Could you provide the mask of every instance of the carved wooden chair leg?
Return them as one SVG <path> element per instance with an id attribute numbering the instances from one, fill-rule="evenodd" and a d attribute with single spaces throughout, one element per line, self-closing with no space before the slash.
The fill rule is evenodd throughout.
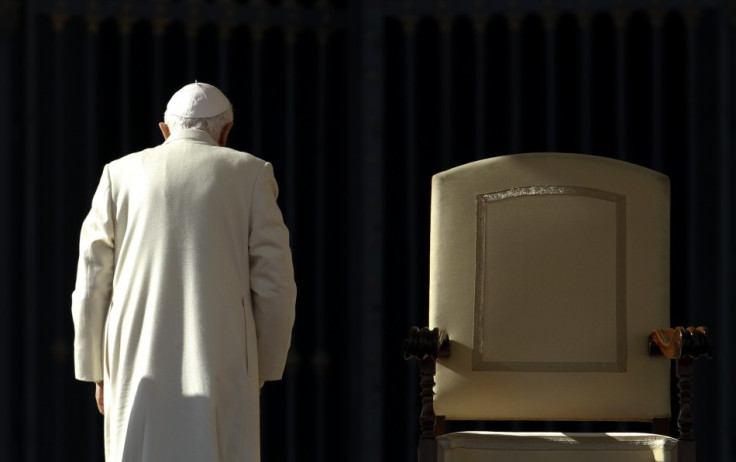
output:
<path id="1" fill-rule="evenodd" d="M 677 418 L 677 423 L 679 432 L 678 441 L 678 462 L 696 462 L 696 450 L 693 429 L 694 422 L 692 410 L 692 378 L 694 370 L 695 359 L 702 357 L 712 358 L 713 344 L 706 327 L 699 327 L 680 327 L 664 329 L 654 329 L 650 336 L 650 354 L 656 355 L 660 354 L 676 361 L 676 374 L 678 381 L 679 412 Z"/>
<path id="2" fill-rule="evenodd" d="M 415 359 L 419 361 L 421 409 L 420 419 L 420 426 L 421 432 L 418 447 L 418 461 L 423 462 L 437 462 L 437 444 L 436 437 L 438 420 L 433 407 L 436 366 L 436 358 L 449 356 L 449 339 L 446 333 L 436 328 L 434 329 L 412 327 L 407 338 L 404 342 L 403 353 L 405 359 Z M 441 430 L 444 431 L 444 419 L 440 419 Z"/>
<path id="3" fill-rule="evenodd" d="M 420 430 L 421 430 L 418 452 L 418 458 L 419 462 L 431 461 L 434 462 L 437 460 L 437 444 L 435 436 L 436 417 L 434 412 L 433 403 L 433 399 L 434 393 L 433 389 L 435 384 L 434 377 L 436 370 L 436 359 L 430 356 L 426 356 L 420 360 L 420 385 L 421 389 L 420 393 L 421 399 Z"/>
<path id="4" fill-rule="evenodd" d="M 692 400 L 692 378 L 694 367 L 694 358 L 687 356 L 676 359 L 676 375 L 678 379 L 678 385 L 679 411 L 677 419 L 677 423 L 679 432 L 678 441 L 678 460 L 683 462 L 696 461 L 695 442 L 693 438 L 692 430 L 693 426 L 693 417 L 691 404 Z"/>

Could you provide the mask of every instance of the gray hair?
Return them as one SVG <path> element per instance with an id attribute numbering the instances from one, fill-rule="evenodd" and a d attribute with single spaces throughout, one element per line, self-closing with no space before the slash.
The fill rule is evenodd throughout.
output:
<path id="1" fill-rule="evenodd" d="M 224 127 L 233 121 L 233 113 L 231 105 L 227 110 L 216 116 L 205 118 L 187 118 L 174 115 L 164 112 L 164 121 L 168 126 L 172 134 L 183 129 L 196 129 L 207 132 L 213 139 L 217 141 Z"/>

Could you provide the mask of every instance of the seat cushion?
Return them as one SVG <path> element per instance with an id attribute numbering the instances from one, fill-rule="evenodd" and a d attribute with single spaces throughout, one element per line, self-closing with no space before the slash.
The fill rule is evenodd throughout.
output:
<path id="1" fill-rule="evenodd" d="M 625 462 L 677 462 L 677 440 L 671 437 L 644 433 L 570 433 L 548 432 L 456 432 L 437 437 L 439 456 L 438 460 L 444 462 Z"/>

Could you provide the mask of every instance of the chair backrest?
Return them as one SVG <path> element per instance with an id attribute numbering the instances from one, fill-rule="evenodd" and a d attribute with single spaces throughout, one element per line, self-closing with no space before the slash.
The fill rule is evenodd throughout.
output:
<path id="1" fill-rule="evenodd" d="M 670 416 L 669 362 L 648 355 L 647 342 L 651 329 L 669 326 L 669 179 L 663 174 L 622 161 L 580 154 L 536 153 L 489 158 L 442 172 L 433 177 L 430 264 L 430 326 L 446 330 L 451 340 L 451 355 L 437 361 L 435 411 L 449 419 L 546 420 L 649 420 Z"/>

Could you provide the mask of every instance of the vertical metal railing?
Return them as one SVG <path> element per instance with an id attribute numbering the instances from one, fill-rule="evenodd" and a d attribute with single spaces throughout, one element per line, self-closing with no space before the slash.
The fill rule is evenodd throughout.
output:
<path id="1" fill-rule="evenodd" d="M 227 96 L 230 92 L 230 82 L 229 75 L 230 71 L 229 48 L 229 43 L 233 26 L 231 18 L 235 15 L 231 9 L 232 5 L 225 12 L 225 19 L 221 22 L 217 24 L 218 34 L 218 47 L 217 51 L 218 71 L 217 75 L 219 86 Z"/>
<path id="2" fill-rule="evenodd" d="M 29 0 L 26 4 L 25 31 L 25 48 L 24 77 L 25 82 L 24 129 L 24 143 L 25 149 L 23 165 L 23 207 L 30 212 L 23 215 L 23 249 L 22 253 L 23 291 L 23 360 L 24 364 L 23 379 L 24 394 L 23 399 L 23 437 L 22 450 L 26 461 L 33 462 L 37 461 L 38 447 L 37 434 L 39 430 L 38 399 L 39 386 L 38 377 L 38 290 L 39 286 L 38 271 L 38 251 L 35 240 L 38 232 L 38 217 L 33 211 L 37 210 L 38 160 L 38 137 L 40 128 L 37 124 L 38 83 L 37 66 L 38 53 L 36 31 L 35 0 Z"/>
<path id="3" fill-rule="evenodd" d="M 284 91 L 285 99 L 284 114 L 285 124 L 284 129 L 285 159 L 284 163 L 285 177 L 285 207 L 284 214 L 285 220 L 289 225 L 291 242 L 295 250 L 294 256 L 295 264 L 298 268 L 299 253 L 297 244 L 300 231 L 300 226 L 296 218 L 296 213 L 298 206 L 296 178 L 296 91 L 295 87 L 297 78 L 295 49 L 296 43 L 297 27 L 296 23 L 297 7 L 293 0 L 286 0 L 285 7 L 289 12 L 290 19 L 283 32 L 285 45 L 284 60 L 285 86 Z M 298 448 L 297 422 L 303 411 L 297 406 L 298 396 L 298 385 L 301 381 L 299 373 L 290 374 L 285 378 L 286 392 L 286 458 L 287 462 L 295 462 L 299 459 Z M 298 335 L 299 324 L 297 324 L 295 335 Z M 295 345 L 294 349 L 299 353 L 300 348 Z"/>
<path id="4" fill-rule="evenodd" d="M 251 87 L 252 105 L 251 109 L 252 139 L 253 152 L 259 153 L 262 152 L 261 127 L 261 93 L 262 71 L 262 57 L 263 37 L 266 29 L 266 25 L 260 21 L 251 25 L 250 28 L 252 39 L 251 43 L 252 63 L 252 69 L 251 73 L 252 79 Z"/>
<path id="5" fill-rule="evenodd" d="M 687 181 L 688 197 L 687 208 L 689 217 L 687 234 L 688 288 L 689 286 L 687 307 L 688 313 L 688 322 L 696 322 L 698 305 L 702 302 L 697 289 L 700 285 L 699 276 L 702 269 L 701 254 L 701 241 L 703 237 L 699 223 L 699 205 L 701 194 L 700 190 L 701 184 L 699 177 L 702 173 L 701 166 L 701 157 L 698 152 L 697 141 L 698 132 L 697 127 L 698 96 L 696 92 L 697 84 L 696 79 L 698 62 L 696 53 L 698 44 L 697 34 L 698 30 L 699 15 L 697 11 L 691 9 L 685 12 L 686 31 L 687 83 L 686 107 L 687 115 Z"/>
<path id="6" fill-rule="evenodd" d="M 508 12 L 510 52 L 509 75 L 509 111 L 510 127 L 509 154 L 519 152 L 521 148 L 521 130 L 522 116 L 521 103 L 522 99 L 521 94 L 521 53 L 520 34 L 523 18 L 521 12 L 513 8 Z"/>
<path id="7" fill-rule="evenodd" d="M 87 33 L 85 39 L 86 54 L 85 65 L 85 118 L 84 122 L 86 138 L 85 146 L 84 163 L 86 191 L 86 197 L 90 198 L 90 203 L 100 173 L 97 167 L 98 130 L 97 121 L 98 110 L 96 106 L 98 85 L 96 74 L 98 62 L 98 37 L 100 21 L 97 16 L 90 15 L 87 20 Z"/>
<path id="8" fill-rule="evenodd" d="M 403 87 L 405 111 L 405 144 L 403 148 L 405 152 L 406 190 L 404 205 L 406 212 L 406 226 L 403 238 L 406 258 L 406 325 L 411 327 L 419 315 L 417 295 L 419 275 L 418 266 L 419 255 L 417 241 L 418 228 L 417 224 L 418 218 L 412 211 L 417 208 L 417 129 L 415 84 L 417 76 L 416 69 L 416 38 L 418 17 L 410 13 L 402 18 L 402 28 L 404 44 L 404 64 L 403 68 L 404 76 Z M 418 400 L 417 372 L 415 368 L 407 367 L 405 374 L 406 394 L 408 401 L 406 420 L 408 428 L 416 429 L 416 408 Z M 405 460 L 410 460 L 415 451 L 414 445 L 405 446 Z"/>
<path id="9" fill-rule="evenodd" d="M 132 29 L 134 19 L 127 10 L 118 21 L 119 29 L 120 52 L 119 61 L 120 68 L 119 75 L 120 80 L 119 95 L 120 113 L 119 117 L 120 125 L 120 148 L 119 155 L 129 154 L 131 146 L 130 142 L 131 138 L 130 121 L 130 99 L 131 95 L 130 88 L 130 73 L 131 69 L 130 44 Z M 129 5 L 129 3 L 124 3 L 124 5 Z"/>
<path id="10" fill-rule="evenodd" d="M 326 160 L 328 130 L 326 121 L 327 111 L 326 103 L 328 94 L 327 87 L 328 42 L 330 35 L 330 31 L 325 2 L 321 2 L 318 6 L 324 16 L 323 22 L 316 31 L 317 50 L 315 128 L 316 132 L 314 172 L 315 184 L 314 200 L 315 204 L 314 230 L 315 234 L 315 260 L 314 265 L 315 275 L 314 320 L 315 324 L 314 347 L 311 363 L 315 372 L 314 419 L 316 423 L 313 434 L 315 441 L 315 460 L 327 460 L 328 433 L 326 429 L 326 421 L 328 401 L 326 396 L 325 385 L 327 368 L 330 363 L 330 356 L 326 348 L 328 309 L 327 295 L 329 288 L 326 260 L 328 246 L 326 241 L 327 217 L 327 204 L 326 185 L 328 164 Z"/>
<path id="11" fill-rule="evenodd" d="M 154 18 L 152 22 L 152 77 L 152 83 L 151 114 L 155 116 L 154 120 L 158 122 L 163 122 L 164 114 L 167 102 L 162 90 L 164 53 L 164 34 L 168 21 L 163 18 Z M 160 129 L 156 123 L 151 128 L 151 140 L 162 139 Z"/>
<path id="12" fill-rule="evenodd" d="M 616 102 L 615 106 L 616 136 L 616 157 L 621 160 L 627 160 L 628 156 L 627 133 L 628 133 L 626 121 L 627 107 L 627 87 L 626 83 L 627 65 L 626 47 L 627 45 L 626 26 L 628 14 L 623 9 L 620 8 L 613 10 L 612 15 L 614 20 L 615 40 L 615 67 L 616 71 L 615 82 Z"/>
<path id="13" fill-rule="evenodd" d="M 53 191 L 52 208 L 53 223 L 64 223 L 66 208 L 64 199 L 66 162 L 65 143 L 65 133 L 67 126 L 64 100 L 66 81 L 63 70 L 67 57 L 65 52 L 67 35 L 67 15 L 60 13 L 52 17 L 53 26 L 54 50 L 53 70 L 56 77 L 53 82 L 53 114 L 52 135 L 53 143 L 42 164 L 51 167 Z M 66 378 L 61 367 L 63 360 L 52 354 L 48 370 L 53 373 L 49 382 L 53 384 L 51 392 L 54 396 L 53 405 L 49 410 L 51 415 L 50 420 L 54 428 L 63 428 L 66 419 L 64 403 Z M 63 348 L 63 330 L 67 316 L 60 309 L 53 313 L 53 326 L 46 331 L 47 342 L 40 342 L 53 353 L 56 346 Z M 66 266 L 63 260 L 64 250 L 63 232 L 52 233 L 51 268 L 53 274 L 62 275 Z M 53 299 L 62 299 L 68 296 L 65 292 L 62 277 L 56 277 L 49 285 Z M 64 440 L 62 431 L 52 432 L 49 440 L 54 453 L 64 453 Z"/>
<path id="14" fill-rule="evenodd" d="M 554 151 L 557 143 L 557 93 L 556 89 L 557 85 L 556 44 L 556 32 L 557 30 L 556 23 L 558 16 L 557 12 L 549 8 L 544 14 L 544 24 L 546 39 L 545 67 L 547 72 L 546 83 L 546 136 L 545 145 L 547 150 Z"/>
<path id="15" fill-rule="evenodd" d="M 187 81 L 192 82 L 198 78 L 197 72 L 198 68 L 197 41 L 199 31 L 200 23 L 198 19 L 199 14 L 197 2 L 190 2 L 189 7 L 188 16 L 185 23 L 186 33 L 186 54 L 187 58 L 186 69 Z"/>
<path id="16" fill-rule="evenodd" d="M 591 153 L 591 47 L 591 14 L 588 8 L 588 2 L 582 2 L 586 6 L 579 8 L 577 16 L 580 29 L 580 80 L 581 84 L 580 91 L 580 126 L 579 124 L 580 135 L 579 152 L 586 153 Z"/>
<path id="17" fill-rule="evenodd" d="M 650 23 L 652 38 L 652 81 L 651 85 L 652 89 L 652 154 L 651 167 L 658 171 L 662 171 L 664 167 L 664 161 L 663 142 L 662 138 L 663 132 L 662 95 L 664 83 L 664 78 L 662 56 L 663 42 L 662 33 L 663 35 L 664 12 L 662 9 L 655 6 L 650 11 Z"/>
<path id="18" fill-rule="evenodd" d="M 716 161 L 717 167 L 717 238 L 719 255 L 717 273 L 717 322 L 724 336 L 732 331 L 734 320 L 733 311 L 734 293 L 733 284 L 734 230 L 733 221 L 734 217 L 733 158 L 736 141 L 734 137 L 735 119 L 732 110 L 736 86 L 734 82 L 734 71 L 730 65 L 736 60 L 734 10 L 736 6 L 733 1 L 722 2 L 718 22 L 718 59 L 721 64 L 718 68 L 718 153 Z M 730 350 L 719 352 L 717 359 L 719 369 L 718 380 L 718 405 L 717 424 L 715 428 L 732 429 L 734 424 L 733 410 L 734 404 L 732 392 L 734 385 L 733 346 L 729 344 Z M 717 460 L 726 460 L 733 455 L 733 439 L 725 432 L 718 440 Z"/>
<path id="19" fill-rule="evenodd" d="M 384 247 L 383 201 L 384 197 L 384 140 L 383 136 L 384 104 L 384 51 L 383 47 L 384 29 L 383 2 L 360 2 L 354 6 L 355 16 L 359 21 L 355 45 L 358 61 L 355 76 L 358 101 L 355 130 L 356 142 L 351 147 L 349 168 L 357 173 L 357 202 L 351 218 L 357 251 L 351 272 L 357 279 L 353 309 L 358 312 L 353 321 L 356 356 L 356 370 L 351 376 L 357 433 L 352 443 L 350 459 L 362 462 L 384 460 L 384 443 L 380 429 L 383 424 L 384 411 L 382 407 L 384 390 L 383 345 L 384 263 L 382 252 Z"/>
<path id="20" fill-rule="evenodd" d="M 451 50 L 454 17 L 448 13 L 446 3 L 440 1 L 440 11 L 437 18 L 440 32 L 440 45 L 441 51 L 439 64 L 441 77 L 440 82 L 440 145 L 441 149 L 440 160 L 440 165 L 443 170 L 452 167 L 452 115 L 453 110 L 452 89 L 452 77 L 453 61 Z"/>
<path id="21" fill-rule="evenodd" d="M 481 12 L 475 12 L 473 17 L 475 52 L 475 143 L 474 157 L 478 160 L 487 156 L 486 149 L 486 86 L 486 43 L 485 36 L 487 28 L 488 15 Z"/>
<path id="22" fill-rule="evenodd" d="M 22 116 L 14 112 L 13 94 L 20 85 L 20 79 L 8 72 L 0 72 L 0 101 L 6 102 L 0 106 L 0 153 L 9 153 L 0 157 L 0 222 L 5 224 L 0 232 L 0 255 L 4 255 L 0 262 L 0 323 L 0 377 L 5 378 L 0 380 L 0 447 L 11 451 L 11 431 L 14 425 L 12 418 L 11 405 L 13 397 L 11 393 L 12 387 L 9 377 L 16 375 L 13 366 L 11 352 L 11 334 L 13 327 L 11 307 L 11 275 L 14 269 L 10 256 L 12 252 L 15 226 L 7 226 L 15 221 L 12 208 L 13 200 L 17 193 L 12 190 L 11 184 L 14 173 L 11 151 L 13 147 L 12 138 L 12 126 L 15 118 Z M 11 69 L 15 66 L 14 38 L 20 29 L 20 6 L 9 2 L 0 6 L 0 68 Z"/>

